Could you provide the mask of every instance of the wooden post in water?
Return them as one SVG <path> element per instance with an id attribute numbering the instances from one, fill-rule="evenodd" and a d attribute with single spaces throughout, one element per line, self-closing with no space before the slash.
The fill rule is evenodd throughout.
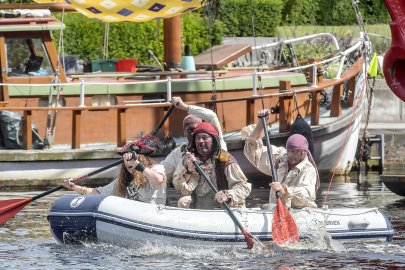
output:
<path id="1" fill-rule="evenodd" d="M 182 49 L 181 48 L 181 18 L 178 14 L 178 16 L 167 18 L 163 20 L 164 32 L 164 54 L 165 70 L 172 68 L 179 68 L 181 64 Z"/>

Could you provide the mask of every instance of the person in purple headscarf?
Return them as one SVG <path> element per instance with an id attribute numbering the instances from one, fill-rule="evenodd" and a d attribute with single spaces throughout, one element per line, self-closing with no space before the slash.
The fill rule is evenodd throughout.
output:
<path id="1" fill-rule="evenodd" d="M 277 147 L 271 144 L 272 160 L 273 160 L 279 182 L 273 182 L 269 185 L 271 186 L 269 202 L 276 203 L 276 199 L 275 192 L 278 191 L 284 204 L 288 207 L 296 208 L 313 207 L 318 207 L 315 203 L 316 195 L 316 191 L 319 187 L 320 183 L 319 176 L 316 166 L 311 154 L 308 149 L 308 143 L 305 137 L 299 134 L 294 134 L 289 137 L 285 147 Z M 246 127 L 242 129 L 241 133 L 245 140 L 244 154 L 251 163 L 262 172 L 268 175 L 272 175 L 271 166 L 267 149 L 262 140 L 263 132 L 263 128 L 260 119 L 257 124 Z M 269 109 L 259 111 L 259 119 L 269 114 Z"/>

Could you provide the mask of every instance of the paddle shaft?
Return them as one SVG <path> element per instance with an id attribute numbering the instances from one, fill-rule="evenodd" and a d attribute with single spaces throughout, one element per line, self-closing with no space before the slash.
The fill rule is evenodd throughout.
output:
<path id="1" fill-rule="evenodd" d="M 269 134 L 268 136 L 266 121 L 265 116 L 261 117 L 260 117 L 264 131 L 265 138 L 266 142 L 267 151 L 268 151 L 271 168 L 272 174 L 272 182 L 278 182 L 277 174 L 275 169 L 272 156 L 272 152 L 270 143 Z"/>
<path id="2" fill-rule="evenodd" d="M 233 221 L 241 231 L 244 235 L 247 242 L 248 248 L 250 250 L 253 246 L 253 236 L 248 232 L 247 231 L 236 217 L 230 208 L 226 203 L 227 202 L 223 202 L 222 204 L 224 208 L 227 212 Z M 193 162 L 193 163 L 197 171 L 204 179 L 210 187 L 215 194 L 219 192 L 218 190 L 213 184 L 208 177 L 201 169 L 199 165 L 194 161 Z"/>
<path id="3" fill-rule="evenodd" d="M 87 174 L 73 179 L 72 181 L 75 182 L 75 183 L 86 179 L 103 171 L 107 170 L 120 164 L 123 162 L 123 159 L 120 159 L 108 165 L 91 172 Z M 31 201 L 33 201 L 50 194 L 59 190 L 63 188 L 64 187 L 63 184 L 58 186 L 44 192 L 33 197 Z"/>
<path id="4" fill-rule="evenodd" d="M 289 242 L 298 242 L 299 238 L 297 226 L 294 220 L 284 204 L 282 202 L 278 191 L 276 191 L 277 205 L 274 212 L 272 224 L 272 237 L 274 242 L 278 244 L 283 244 Z M 278 182 L 277 172 L 276 171 L 273 163 L 271 146 L 266 123 L 265 116 L 260 117 L 264 131 L 266 142 L 267 149 L 271 167 L 272 173 L 272 182 Z"/>
<path id="5" fill-rule="evenodd" d="M 173 103 L 169 108 L 167 112 L 166 112 L 164 116 L 160 121 L 155 129 L 152 133 L 152 135 L 156 135 L 159 131 L 163 125 L 174 109 L 175 107 Z"/>
<path id="6" fill-rule="evenodd" d="M 267 149 L 270 163 L 272 174 L 272 182 L 278 182 L 278 179 L 276 170 L 274 166 L 273 158 L 272 157 L 272 153 L 269 136 L 267 130 L 266 120 L 265 116 L 261 117 L 260 117 L 264 131 L 265 136 L 266 144 Z M 276 198 L 280 198 L 278 190 L 276 193 Z"/>
<path id="7" fill-rule="evenodd" d="M 23 199 L 15 199 L 0 201 L 0 225 L 12 218 L 28 204 L 31 202 L 57 191 L 65 186 L 61 185 L 29 198 Z M 96 174 L 111 168 L 120 164 L 124 161 L 121 159 L 113 163 L 98 169 L 85 175 L 79 177 L 72 180 L 74 182 L 78 182 L 82 180 L 86 179 Z"/>

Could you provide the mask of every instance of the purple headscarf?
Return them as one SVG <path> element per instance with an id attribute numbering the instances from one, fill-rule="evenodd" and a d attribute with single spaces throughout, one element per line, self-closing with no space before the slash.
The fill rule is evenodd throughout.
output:
<path id="1" fill-rule="evenodd" d="M 299 134 L 294 134 L 289 137 L 286 144 L 286 149 L 289 150 L 295 149 L 302 150 L 306 151 L 307 155 L 308 158 L 310 162 L 314 167 L 317 175 L 316 190 L 319 188 L 320 184 L 320 180 L 318 171 L 314 160 L 308 148 L 308 143 L 307 139 L 303 136 Z"/>

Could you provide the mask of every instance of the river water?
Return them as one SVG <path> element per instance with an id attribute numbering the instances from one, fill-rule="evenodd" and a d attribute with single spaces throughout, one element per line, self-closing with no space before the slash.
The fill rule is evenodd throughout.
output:
<path id="1" fill-rule="evenodd" d="M 69 192 L 61 191 L 49 195 L 29 204 L 15 217 L 0 228 L 0 269 L 7 269 L 284 269 L 405 269 L 405 197 L 398 196 L 386 189 L 376 174 L 361 175 L 360 184 L 356 174 L 343 178 L 335 178 L 327 197 L 326 203 L 331 207 L 377 207 L 389 217 L 395 229 L 395 234 L 392 242 L 339 242 L 339 249 L 325 250 L 310 245 L 298 250 L 290 250 L 272 249 L 268 251 L 239 249 L 216 249 L 186 248 L 179 246 L 160 246 L 148 244 L 136 249 L 125 248 L 104 244 L 87 244 L 83 246 L 70 246 L 57 243 L 51 235 L 46 217 L 53 202 Z M 249 201 L 249 206 L 264 202 L 268 195 L 268 189 L 254 189 Z M 31 197 L 43 191 L 34 192 L 6 192 L 0 193 L 0 200 L 18 198 Z M 321 187 L 321 196 L 325 196 L 329 183 L 323 183 Z M 173 203 L 175 194 L 169 191 Z"/>

